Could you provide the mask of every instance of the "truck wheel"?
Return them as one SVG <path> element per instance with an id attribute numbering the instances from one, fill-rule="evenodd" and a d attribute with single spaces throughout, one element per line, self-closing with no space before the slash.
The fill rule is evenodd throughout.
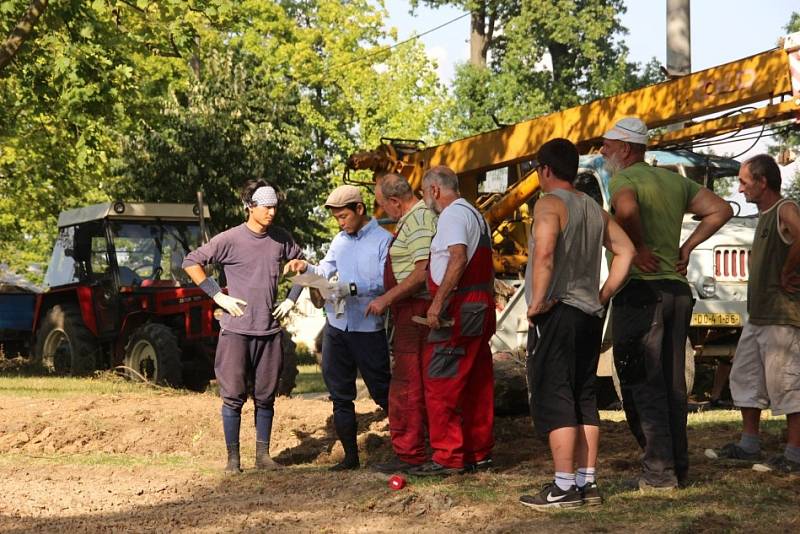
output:
<path id="1" fill-rule="evenodd" d="M 127 368 L 124 373 L 128 378 L 135 380 L 146 380 L 161 385 L 179 387 L 183 385 L 182 375 L 181 354 L 177 338 L 170 328 L 164 325 L 156 323 L 150 323 L 142 326 L 134 331 L 126 346 L 124 364 Z"/>
<path id="2" fill-rule="evenodd" d="M 95 370 L 99 348 L 95 337 L 84 324 L 79 309 L 73 305 L 64 304 L 54 306 L 46 312 L 36 334 L 35 359 L 45 370 L 57 374 L 71 374 L 75 376 L 87 375 Z"/>
<path id="3" fill-rule="evenodd" d="M 283 357 L 282 370 L 277 392 L 278 396 L 289 396 L 296 386 L 296 378 L 299 373 L 297 367 L 297 362 L 296 345 L 291 336 L 286 330 L 282 330 L 282 336 L 281 341 Z"/>
<path id="4" fill-rule="evenodd" d="M 691 395 L 694 383 L 695 375 L 695 350 L 688 338 L 685 345 L 685 376 L 687 396 Z M 622 400 L 621 386 L 618 375 L 612 359 L 612 377 L 615 391 L 621 402 Z"/>

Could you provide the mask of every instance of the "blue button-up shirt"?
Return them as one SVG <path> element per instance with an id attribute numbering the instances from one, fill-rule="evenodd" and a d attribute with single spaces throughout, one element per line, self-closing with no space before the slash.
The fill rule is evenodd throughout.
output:
<path id="1" fill-rule="evenodd" d="M 309 271 L 329 279 L 338 272 L 340 282 L 357 284 L 357 295 L 345 297 L 345 312 L 337 318 L 331 301 L 324 304 L 329 325 L 344 331 L 371 332 L 382 330 L 384 326 L 383 316 L 370 315 L 364 316 L 367 305 L 374 297 L 384 293 L 383 276 L 384 266 L 393 236 L 379 225 L 374 218 L 354 235 L 342 231 L 335 236 L 325 257 L 318 266 L 309 265 Z"/>

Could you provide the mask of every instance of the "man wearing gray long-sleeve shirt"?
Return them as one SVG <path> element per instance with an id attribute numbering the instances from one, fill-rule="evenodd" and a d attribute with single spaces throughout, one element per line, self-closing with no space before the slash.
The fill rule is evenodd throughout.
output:
<path id="1" fill-rule="evenodd" d="M 226 473 L 240 473 L 239 434 L 242 407 L 247 398 L 247 378 L 248 372 L 254 384 L 256 439 L 256 469 L 273 469 L 281 467 L 269 457 L 269 445 L 274 409 L 274 401 L 282 368 L 281 327 L 272 314 L 282 262 L 303 257 L 301 250 L 287 231 L 272 225 L 279 204 L 276 189 L 263 180 L 250 180 L 244 185 L 241 196 L 247 215 L 247 221 L 216 236 L 209 242 L 187 255 L 183 267 L 195 283 L 213 298 L 215 302 L 227 312 L 222 319 L 215 360 L 215 373 L 223 402 L 222 417 L 228 457 Z M 206 277 L 203 266 L 211 263 L 221 264 L 226 275 L 228 294 L 223 293 L 214 279 Z"/>

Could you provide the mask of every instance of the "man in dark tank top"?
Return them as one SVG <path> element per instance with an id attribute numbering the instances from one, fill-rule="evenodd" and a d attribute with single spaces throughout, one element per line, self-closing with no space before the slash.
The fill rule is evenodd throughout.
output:
<path id="1" fill-rule="evenodd" d="M 573 188 L 578 166 L 578 151 L 567 139 L 553 139 L 542 146 L 538 154 L 536 168 L 544 195 L 535 204 L 533 234 L 530 241 L 526 285 L 529 323 L 527 371 L 531 412 L 537 432 L 548 439 L 554 462 L 555 474 L 553 482 L 545 486 L 539 494 L 520 496 L 520 503 L 538 510 L 602 504 L 602 499 L 596 481 L 596 463 L 599 440 L 599 419 L 595 388 L 605 306 L 626 279 L 634 254 L 634 247 L 625 233 L 594 200 Z M 600 288 L 600 274 L 603 245 L 614 253 L 606 282 Z"/>
<path id="2" fill-rule="evenodd" d="M 749 261 L 748 296 L 748 320 L 742 331 L 731 369 L 730 388 L 734 403 L 742 412 L 743 426 L 740 441 L 726 444 L 719 451 L 706 451 L 709 457 L 755 462 L 762 458 L 759 435 L 761 410 L 770 408 L 773 415 L 785 415 L 787 419 L 787 442 L 784 453 L 753 466 L 754 470 L 787 473 L 800 473 L 800 209 L 795 201 L 782 198 L 780 169 L 772 157 L 758 154 L 741 165 L 739 176 L 739 191 L 744 194 L 747 201 L 758 205 L 759 217 Z"/>

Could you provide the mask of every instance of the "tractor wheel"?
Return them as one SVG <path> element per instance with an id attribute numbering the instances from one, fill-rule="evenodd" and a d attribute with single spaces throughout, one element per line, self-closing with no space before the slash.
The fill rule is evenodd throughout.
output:
<path id="1" fill-rule="evenodd" d="M 142 326 L 134 331 L 126 346 L 124 364 L 127 368 L 124 373 L 128 378 L 135 380 L 145 380 L 161 385 L 179 387 L 183 386 L 181 356 L 181 351 L 178 345 L 177 338 L 170 328 L 164 325 L 156 323 L 150 323 Z"/>
<path id="2" fill-rule="evenodd" d="M 99 347 L 95 337 L 84 324 L 79 309 L 73 305 L 65 304 L 54 306 L 47 311 L 36 333 L 35 360 L 46 370 L 59 375 L 70 374 L 75 376 L 88 375 L 96 369 Z"/>
<path id="3" fill-rule="evenodd" d="M 296 378 L 298 374 L 297 363 L 296 345 L 291 336 L 286 330 L 282 330 L 281 334 L 282 336 L 281 341 L 283 357 L 282 370 L 277 392 L 277 396 L 289 396 L 296 386 Z"/>
<path id="4" fill-rule="evenodd" d="M 691 395 L 694 384 L 695 376 L 695 350 L 691 342 L 687 338 L 685 346 L 685 376 L 687 396 Z M 618 374 L 612 360 L 612 377 L 615 390 L 620 401 L 622 401 L 621 387 Z"/>

